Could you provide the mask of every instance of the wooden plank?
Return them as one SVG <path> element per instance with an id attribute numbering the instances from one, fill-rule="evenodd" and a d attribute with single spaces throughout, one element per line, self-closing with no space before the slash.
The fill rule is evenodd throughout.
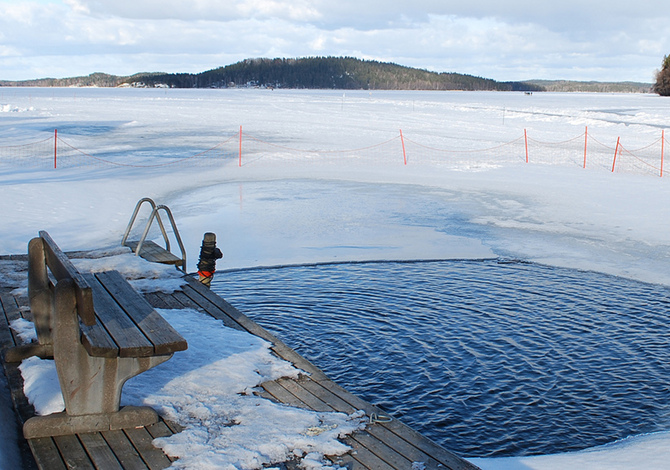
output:
<path id="1" fill-rule="evenodd" d="M 137 327 L 133 321 L 110 295 L 94 274 L 87 274 L 83 276 L 92 288 L 93 292 L 96 315 L 99 323 L 103 326 L 113 341 L 113 347 L 118 355 L 122 357 L 146 357 L 154 355 L 154 346 Z M 92 337 L 85 346 L 92 356 L 96 356 L 101 353 L 96 350 L 89 350 L 87 345 L 97 346 L 100 351 L 104 351 L 103 343 L 96 345 L 92 344 Z"/>
<path id="2" fill-rule="evenodd" d="M 86 433 L 78 435 L 81 442 L 84 448 L 91 460 L 94 466 L 98 470 L 122 470 L 123 468 L 118 460 L 100 433 Z"/>
<path id="3" fill-rule="evenodd" d="M 177 291 L 170 294 L 163 293 L 161 292 L 156 294 L 169 309 L 181 309 L 190 308 L 200 312 L 204 311 L 200 307 L 182 293 L 184 292 Z"/>
<path id="4" fill-rule="evenodd" d="M 104 357 L 113 358 L 118 357 L 120 353 L 119 348 L 106 330 L 99 324 L 88 326 L 81 324 L 80 323 L 81 339 L 82 344 L 90 355 L 94 357 Z"/>
<path id="5" fill-rule="evenodd" d="M 326 388 L 322 384 L 310 379 L 309 380 L 299 381 L 300 385 L 317 397 L 331 406 L 334 410 L 350 414 L 359 410 L 343 399 Z"/>
<path id="6" fill-rule="evenodd" d="M 174 434 L 173 430 L 162 420 L 157 423 L 153 425 L 145 427 L 154 439 L 164 437 L 168 437 Z M 173 462 L 179 459 L 177 457 L 165 456 L 172 462 Z"/>
<path id="7" fill-rule="evenodd" d="M 119 348 L 106 330 L 99 324 L 88 326 L 81 324 L 80 323 L 81 339 L 82 344 L 90 355 L 96 357 L 107 357 L 111 358 L 118 357 L 120 353 Z"/>
<path id="8" fill-rule="evenodd" d="M 345 402 L 349 404 L 356 409 L 365 411 L 367 415 L 376 414 L 385 414 L 381 409 L 373 405 L 348 391 L 336 383 L 329 379 L 320 379 L 312 377 L 312 380 L 319 383 L 324 388 L 343 400 Z"/>
<path id="9" fill-rule="evenodd" d="M 133 320 L 137 326 L 154 345 L 155 354 L 166 354 L 187 349 L 187 343 L 185 339 L 161 316 L 137 293 L 117 271 L 110 271 L 95 274 L 99 281 Z"/>
<path id="10" fill-rule="evenodd" d="M 179 266 L 183 265 L 183 260 L 172 253 L 161 247 L 154 242 L 149 240 L 145 240 L 142 245 L 141 251 L 139 255 L 140 256 L 148 261 L 163 264 L 167 264 Z M 139 241 L 126 241 L 125 246 L 129 247 L 135 254 Z"/>
<path id="11" fill-rule="evenodd" d="M 378 457 L 392 467 L 398 470 L 406 470 L 412 468 L 412 461 L 399 453 L 391 447 L 374 436 L 371 435 L 367 430 L 356 432 L 354 435 L 350 436 L 351 442 L 355 441 Z"/>
<path id="12" fill-rule="evenodd" d="M 76 435 L 68 435 L 64 436 L 55 436 L 53 439 L 65 463 L 68 468 L 74 468 L 84 470 L 95 470 L 94 466 Z"/>
<path id="13" fill-rule="evenodd" d="M 146 427 L 147 431 L 151 434 L 152 438 L 154 439 L 162 437 L 168 437 L 174 434 L 172 430 L 169 428 L 165 422 L 161 420 L 157 423 Z"/>
<path id="14" fill-rule="evenodd" d="M 170 466 L 171 462 L 161 450 L 153 446 L 152 442 L 153 438 L 149 432 L 144 428 L 139 428 L 127 429 L 124 431 L 138 452 L 149 469 L 154 470 L 161 470 Z"/>
<path id="15" fill-rule="evenodd" d="M 68 468 L 63 460 L 57 447 L 52 438 L 46 437 L 47 438 L 32 439 L 28 441 L 37 465 L 40 470 L 68 470 Z"/>
<path id="16" fill-rule="evenodd" d="M 0 350 L 4 350 L 4 349 L 13 347 L 17 345 L 16 334 L 7 324 L 7 328 L 4 328 L 4 324 L 3 327 L 0 331 Z"/>
<path id="17" fill-rule="evenodd" d="M 17 443 L 22 462 L 22 470 L 38 470 L 39 467 L 37 463 L 33 454 L 33 448 L 29 444 L 27 440 L 22 436 L 19 429 L 18 434 L 18 442 Z M 52 467 L 57 469 L 61 468 L 56 464 Z M 50 443 L 54 446 L 53 442 Z M 39 443 L 37 447 L 39 448 Z"/>
<path id="18" fill-rule="evenodd" d="M 120 430 L 115 430 L 113 431 L 105 431 L 101 433 L 104 438 L 125 470 L 146 470 L 148 468 L 124 432 Z"/>
<path id="19" fill-rule="evenodd" d="M 283 378 L 279 378 L 276 382 L 308 406 L 311 410 L 322 412 L 330 412 L 335 410 L 325 402 L 321 400 L 299 385 L 298 383 L 291 379 Z"/>
<path id="20" fill-rule="evenodd" d="M 356 470 L 361 468 L 379 470 L 395 470 L 392 466 L 376 455 L 357 441 L 348 436 L 343 439 L 345 444 L 349 445 L 352 449 L 352 451 L 341 458 L 346 463 L 352 463 L 352 470 Z M 411 465 L 405 470 L 411 470 Z"/>
<path id="21" fill-rule="evenodd" d="M 279 402 L 288 405 L 300 408 L 310 409 L 310 407 L 275 381 L 269 381 L 262 384 L 261 385 L 262 388 Z"/>
<path id="22" fill-rule="evenodd" d="M 187 285 L 183 287 L 182 292 L 197 305 L 209 313 L 217 318 L 227 316 L 245 330 L 262 338 L 267 340 L 276 339 L 265 330 L 245 316 L 222 298 L 215 294 L 209 289 L 194 279 L 186 277 Z"/>
<path id="23" fill-rule="evenodd" d="M 180 433 L 183 429 L 183 427 L 177 423 L 169 420 L 164 420 L 165 423 L 171 431 L 175 434 Z"/>
<path id="24" fill-rule="evenodd" d="M 151 306 L 155 308 L 164 309 L 179 308 L 181 307 L 171 307 L 168 302 L 166 302 L 165 298 L 158 295 L 158 293 L 144 293 L 144 297 Z"/>
<path id="25" fill-rule="evenodd" d="M 422 451 L 415 446 L 413 442 L 409 442 L 399 436 L 386 428 L 383 423 L 368 425 L 367 429 L 370 434 L 402 455 L 415 462 L 422 462 L 428 469 L 436 469 L 445 465 L 435 459 L 430 455 Z"/>
<path id="26" fill-rule="evenodd" d="M 180 307 L 174 307 L 177 308 L 189 308 L 193 309 L 197 311 L 204 311 L 204 309 L 190 298 L 185 295 L 183 291 L 175 291 L 170 296 L 176 303 L 180 305 Z M 237 327 L 239 330 L 239 325 Z"/>
<path id="27" fill-rule="evenodd" d="M 8 322 L 22 318 L 21 312 L 14 296 L 7 292 L 2 292 L 0 295 L 0 299 Z"/>
<path id="28" fill-rule="evenodd" d="M 187 308 L 192 308 L 199 311 L 205 311 L 211 316 L 223 322 L 225 326 L 242 331 L 247 331 L 242 326 L 214 304 L 203 298 L 197 294 L 195 296 L 186 286 L 185 290 L 188 292 L 173 292 L 172 296 L 178 300 Z"/>
<path id="29" fill-rule="evenodd" d="M 268 391 L 261 387 L 257 387 L 253 392 L 255 396 L 259 396 L 259 397 L 267 399 L 274 402 L 278 402 L 278 400 L 268 392 Z"/>
<path id="30" fill-rule="evenodd" d="M 148 240 L 143 243 L 142 250 L 140 256 L 146 259 L 151 261 L 155 261 L 155 259 L 159 250 L 157 250 L 157 245 L 153 242 Z M 131 249 L 137 254 L 137 248 L 139 244 L 138 242 L 134 242 Z"/>
<path id="31" fill-rule="evenodd" d="M 27 320 L 32 322 L 34 321 L 31 309 L 30 310 L 29 298 L 25 295 L 12 295 L 17 304 L 22 317 Z"/>
<path id="32" fill-rule="evenodd" d="M 27 259 L 27 255 L 25 254 L 11 254 L 7 255 L 0 255 L 0 260 L 21 261 L 26 261 Z"/>
<path id="33" fill-rule="evenodd" d="M 153 425 L 145 427 L 151 435 L 153 439 L 164 437 L 168 437 L 176 433 L 167 425 L 167 423 L 162 420 L 157 423 Z M 179 459 L 177 457 L 165 456 L 172 462 L 173 462 Z"/>
<path id="34" fill-rule="evenodd" d="M 16 346 L 16 345 L 21 343 L 20 339 L 16 333 L 11 328 L 9 324 L 12 320 L 12 305 L 16 305 L 10 294 L 0 293 L 0 349 L 3 349 Z"/>
<path id="35" fill-rule="evenodd" d="M 145 245 L 150 250 L 150 254 L 156 262 L 164 264 L 168 264 L 181 265 L 182 261 L 179 257 L 156 244 L 156 243 L 149 241 L 144 244 L 142 249 L 143 253 Z M 140 256 L 144 255 L 141 252 Z"/>

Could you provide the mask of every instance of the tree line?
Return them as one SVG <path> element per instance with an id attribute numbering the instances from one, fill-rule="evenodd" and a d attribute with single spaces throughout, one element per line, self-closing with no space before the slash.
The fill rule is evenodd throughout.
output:
<path id="1" fill-rule="evenodd" d="M 182 73 L 141 73 L 125 77 L 96 73 L 88 76 L 60 79 L 42 79 L 16 82 L 0 81 L 0 86 L 89 86 L 110 87 L 123 86 L 189 88 L 261 87 L 318 89 L 371 90 L 484 90 L 507 91 L 542 91 L 544 87 L 524 82 L 501 82 L 476 76 L 454 73 L 438 73 L 389 63 L 345 57 L 310 57 L 295 59 L 278 58 L 274 59 L 248 59 L 226 66 L 196 74 Z"/>
<path id="2" fill-rule="evenodd" d="M 152 87 L 159 83 L 178 88 L 217 88 L 249 86 L 284 88 L 364 90 L 486 90 L 509 91 L 542 91 L 542 87 L 524 82 L 498 82 L 494 80 L 474 76 L 455 73 L 439 73 L 382 62 L 345 57 L 310 57 L 297 59 L 278 58 L 274 59 L 247 59 L 236 63 L 197 74 L 156 74 L 141 80 Z"/>
<path id="3" fill-rule="evenodd" d="M 571 91 L 606 92 L 654 92 L 664 96 L 670 96 L 670 56 L 665 56 L 661 70 L 657 71 L 655 84 L 624 82 L 615 83 L 535 80 L 501 82 L 490 79 L 458 73 L 440 73 L 383 62 L 346 57 L 313 57 L 290 59 L 285 58 L 265 59 L 247 59 L 236 63 L 195 74 L 185 73 L 140 73 L 130 76 L 118 76 L 101 73 L 95 73 L 87 76 L 57 79 L 50 78 L 22 81 L 0 81 L 0 86 L 25 86 L 58 87 L 81 86 L 114 87 L 118 86 L 192 88 L 263 87 L 275 88 L 367 90 L 456 90 L 477 91 L 481 90 L 500 91 L 552 91 L 567 92 Z"/>
<path id="4" fill-rule="evenodd" d="M 652 90 L 662 96 L 670 96 L 670 56 L 666 55 L 663 60 L 662 66 L 661 70 L 657 71 L 656 76 L 656 80 Z"/>

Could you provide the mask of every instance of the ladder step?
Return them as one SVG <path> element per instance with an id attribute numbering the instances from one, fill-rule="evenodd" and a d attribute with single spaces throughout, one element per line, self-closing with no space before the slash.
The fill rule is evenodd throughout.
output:
<path id="1" fill-rule="evenodd" d="M 148 261 L 163 264 L 172 265 L 184 268 L 183 265 L 183 260 L 172 253 L 161 247 L 154 242 L 149 240 L 145 240 L 142 245 L 139 255 L 140 256 Z M 126 241 L 124 245 L 128 247 L 135 253 L 139 241 Z"/>

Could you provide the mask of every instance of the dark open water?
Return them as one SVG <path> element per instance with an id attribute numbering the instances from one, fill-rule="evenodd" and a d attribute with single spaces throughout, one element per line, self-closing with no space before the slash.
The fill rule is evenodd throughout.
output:
<path id="1" fill-rule="evenodd" d="M 522 263 L 491 261 L 447 261 L 435 262 L 344 264 L 218 272 L 212 289 L 325 371 L 330 377 L 354 393 L 378 405 L 417 430 L 456 453 L 473 457 L 535 455 L 582 449 L 638 434 L 670 429 L 670 289 L 601 274 Z"/>

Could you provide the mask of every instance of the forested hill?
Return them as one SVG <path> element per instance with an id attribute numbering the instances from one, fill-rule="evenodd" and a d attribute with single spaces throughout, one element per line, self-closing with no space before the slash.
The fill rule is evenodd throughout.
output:
<path id="1" fill-rule="evenodd" d="M 299 59 L 250 59 L 196 75 L 191 86 L 204 87 L 220 87 L 249 84 L 289 88 L 328 89 L 401 90 L 490 90 L 511 91 L 515 90 L 540 91 L 540 86 L 517 82 L 499 82 L 489 79 L 454 73 L 438 73 L 402 66 L 396 64 L 362 60 L 353 58 L 316 57 Z M 173 77 L 167 76 L 153 78 L 168 81 Z M 177 87 L 187 85 L 174 83 Z"/>
<path id="2" fill-rule="evenodd" d="M 0 81 L 0 86 L 98 86 L 102 87 L 131 86 L 190 88 L 216 88 L 250 86 L 285 88 L 392 90 L 486 90 L 509 91 L 543 91 L 542 86 L 521 82 L 498 82 L 494 80 L 454 73 L 439 73 L 392 64 L 353 58 L 314 57 L 297 59 L 249 59 L 223 67 L 196 74 L 180 73 L 176 74 L 156 73 L 146 74 L 142 73 L 127 77 L 120 77 L 98 73 L 87 76 L 63 79 L 44 79 L 16 82 Z"/>

